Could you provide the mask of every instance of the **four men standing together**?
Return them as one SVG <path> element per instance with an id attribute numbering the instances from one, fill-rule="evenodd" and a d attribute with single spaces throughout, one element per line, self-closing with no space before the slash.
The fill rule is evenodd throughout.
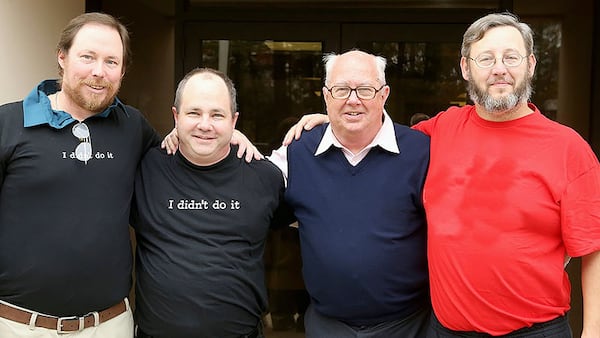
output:
<path id="1" fill-rule="evenodd" d="M 208 69 L 192 71 L 179 85 L 173 111 L 181 150 L 172 158 L 151 147 L 159 144 L 158 135 L 136 109 L 122 104 L 116 97 L 129 58 L 127 29 L 107 14 L 87 13 L 73 20 L 63 33 L 58 47 L 59 83 L 43 81 L 24 101 L 0 106 L 0 337 L 56 337 L 64 331 L 80 333 L 79 337 L 132 337 L 133 315 L 127 300 L 132 265 L 127 227 L 130 215 L 138 237 L 137 317 L 140 337 L 261 337 L 260 316 L 266 305 L 262 259 L 264 240 L 270 226 L 290 224 L 288 205 L 299 222 L 305 279 L 312 301 L 305 318 L 308 337 L 533 337 L 537 335 L 568 337 L 569 282 L 563 266 L 567 257 L 583 257 L 584 338 L 600 336 L 600 217 L 600 167 L 588 144 L 572 130 L 547 119 L 528 101 L 536 62 L 530 28 L 509 14 L 492 14 L 478 20 L 465 32 L 460 65 L 474 106 L 452 108 L 416 125 L 414 130 L 393 123 L 383 109 L 390 90 L 385 81 L 385 59 L 359 51 L 325 56 L 326 76 L 323 91 L 330 123 L 311 131 L 269 157 L 279 168 L 266 161 L 243 162 L 233 156 L 231 138 L 237 117 L 234 86 L 225 75 Z M 181 200 L 196 200 L 198 208 L 178 208 Z M 430 321 L 429 280 L 434 311 Z"/>

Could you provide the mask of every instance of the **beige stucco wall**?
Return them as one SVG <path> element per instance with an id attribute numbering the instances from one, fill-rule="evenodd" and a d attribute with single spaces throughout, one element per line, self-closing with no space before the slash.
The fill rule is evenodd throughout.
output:
<path id="1" fill-rule="evenodd" d="M 85 11 L 85 0 L 0 0 L 0 47 L 2 51 L 0 55 L 0 104 L 22 99 L 41 79 L 57 78 L 57 68 L 55 48 L 60 32 L 72 17 L 79 15 Z"/>

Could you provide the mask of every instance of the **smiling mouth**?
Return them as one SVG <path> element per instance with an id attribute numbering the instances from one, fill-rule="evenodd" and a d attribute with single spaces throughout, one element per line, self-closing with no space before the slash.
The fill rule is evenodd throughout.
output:
<path id="1" fill-rule="evenodd" d="M 109 84 L 105 82 L 84 82 L 85 85 L 94 90 L 99 90 L 97 91 L 104 90 L 110 88 L 110 84 Z"/>
<path id="2" fill-rule="evenodd" d="M 210 136 L 195 135 L 194 137 L 200 140 L 207 141 L 213 140 L 215 138 Z"/>
<path id="3" fill-rule="evenodd" d="M 487 83 L 491 86 L 498 85 L 511 85 L 513 84 L 512 81 L 509 80 L 504 78 L 497 78 L 495 79 L 489 83 Z"/>

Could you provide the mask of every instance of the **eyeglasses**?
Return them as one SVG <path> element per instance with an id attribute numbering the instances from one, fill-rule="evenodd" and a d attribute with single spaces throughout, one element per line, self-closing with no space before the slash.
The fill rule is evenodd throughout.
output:
<path id="1" fill-rule="evenodd" d="M 493 67 L 496 63 L 497 59 L 494 54 L 488 53 L 483 53 L 475 58 L 468 57 L 468 59 L 473 60 L 478 67 L 483 68 L 489 68 Z M 512 53 L 504 54 L 502 57 L 502 63 L 507 67 L 517 67 L 521 65 L 523 61 L 527 56 L 522 56 L 518 53 L 514 52 Z"/>
<path id="2" fill-rule="evenodd" d="M 88 127 L 84 122 L 79 122 L 72 127 L 72 133 L 75 137 L 79 139 L 80 143 L 75 149 L 75 155 L 77 159 L 87 164 L 87 161 L 91 159 L 92 155 L 92 151 L 91 140 L 90 132 Z"/>
<path id="3" fill-rule="evenodd" d="M 378 89 L 371 86 L 360 86 L 353 88 L 346 86 L 334 86 L 329 89 L 326 85 L 325 87 L 331 94 L 334 99 L 348 99 L 353 91 L 354 91 L 359 99 L 366 100 L 370 100 L 374 98 L 378 92 L 387 85 L 383 85 Z"/>

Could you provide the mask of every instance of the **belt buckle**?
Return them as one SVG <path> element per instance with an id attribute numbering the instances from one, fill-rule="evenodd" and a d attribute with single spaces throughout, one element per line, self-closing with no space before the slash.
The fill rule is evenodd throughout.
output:
<path id="1" fill-rule="evenodd" d="M 57 327 L 56 329 L 58 334 L 65 334 L 74 332 L 74 330 L 63 330 L 62 325 L 63 327 L 63 321 L 72 320 L 77 320 L 79 321 L 79 325 L 78 330 L 79 331 L 83 330 L 84 326 L 84 317 L 73 316 L 69 316 L 67 317 L 61 317 L 57 318 Z"/>

